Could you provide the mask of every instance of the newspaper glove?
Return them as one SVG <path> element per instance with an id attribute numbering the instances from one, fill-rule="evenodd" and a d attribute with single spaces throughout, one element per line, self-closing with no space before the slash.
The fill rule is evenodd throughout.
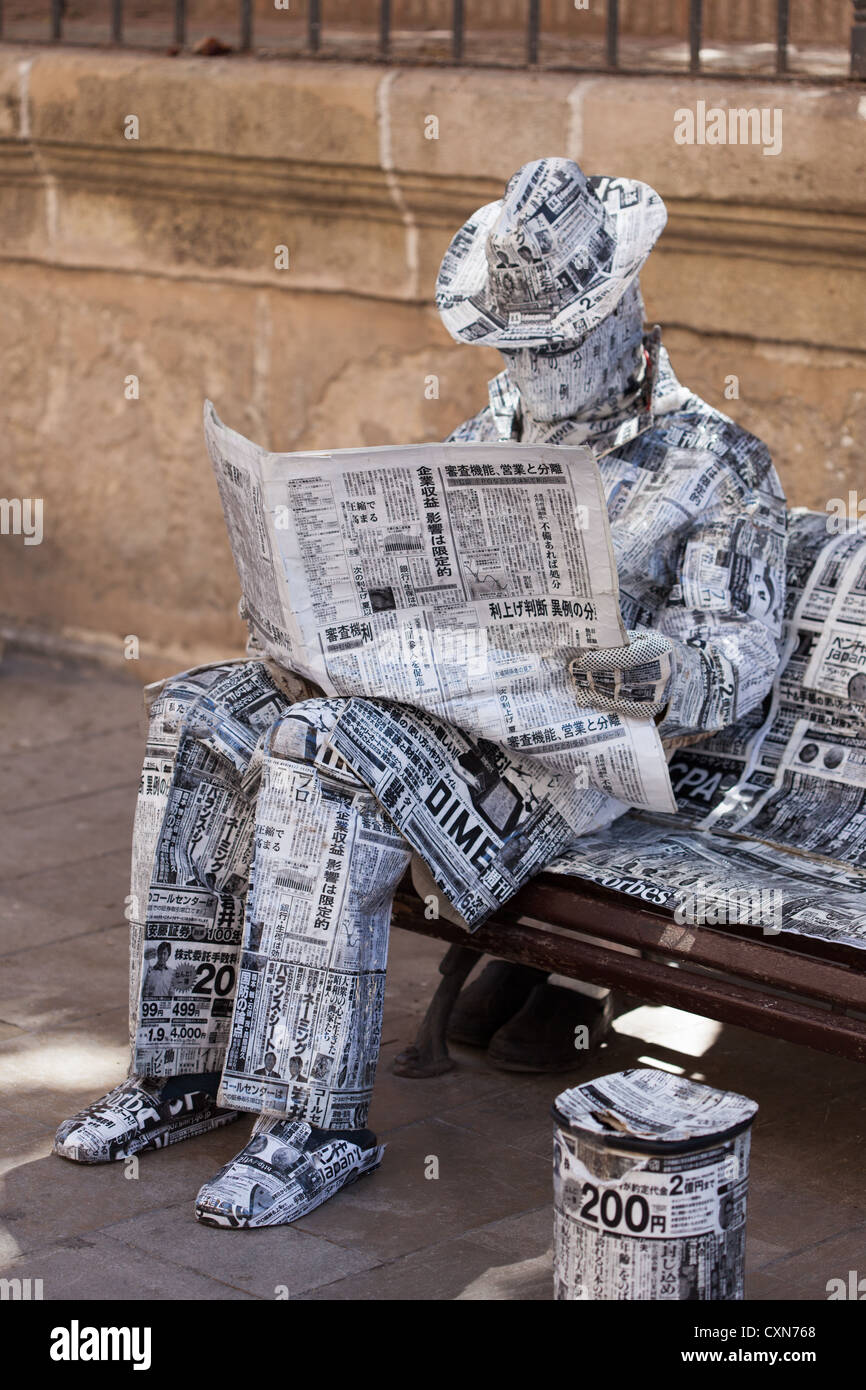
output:
<path id="1" fill-rule="evenodd" d="M 624 646 L 586 650 L 570 664 L 571 676 L 581 702 L 603 710 L 610 710 L 624 716 L 653 717 L 665 709 L 673 673 L 673 642 L 663 634 L 648 628 L 627 631 L 628 644 Z"/>

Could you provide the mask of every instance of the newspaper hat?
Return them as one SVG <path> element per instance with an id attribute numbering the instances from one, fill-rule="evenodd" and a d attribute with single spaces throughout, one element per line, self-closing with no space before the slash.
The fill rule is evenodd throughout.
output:
<path id="1" fill-rule="evenodd" d="M 610 314 L 640 269 L 664 227 L 667 215 L 661 198 L 651 187 L 635 180 L 586 176 L 573 160 L 557 157 L 528 162 L 510 178 L 503 198 L 481 207 L 455 235 L 442 261 L 436 285 L 436 302 L 448 332 L 460 341 L 513 349 L 581 339 Z"/>

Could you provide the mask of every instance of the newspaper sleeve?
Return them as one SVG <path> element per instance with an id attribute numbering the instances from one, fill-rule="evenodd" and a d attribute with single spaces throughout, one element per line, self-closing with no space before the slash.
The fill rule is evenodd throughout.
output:
<path id="1" fill-rule="evenodd" d="M 593 786 L 628 804 L 659 810 L 675 810 L 662 743 L 651 721 L 605 716 L 580 704 L 568 674 L 569 662 L 585 647 L 620 646 L 627 640 L 619 611 L 617 576 L 602 482 L 593 456 L 582 448 L 544 445 L 436 444 L 303 454 L 270 454 L 222 425 L 209 402 L 205 406 L 205 428 L 250 622 L 271 659 L 316 682 L 327 694 L 387 699 L 410 705 L 507 748 L 515 759 L 529 756 L 564 774 L 586 769 Z"/>

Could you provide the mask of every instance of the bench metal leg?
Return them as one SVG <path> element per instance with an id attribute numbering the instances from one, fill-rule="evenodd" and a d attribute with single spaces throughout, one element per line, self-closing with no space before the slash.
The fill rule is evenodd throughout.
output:
<path id="1" fill-rule="evenodd" d="M 392 1065 L 394 1075 L 411 1078 L 425 1078 L 439 1075 L 454 1069 L 456 1064 L 449 1055 L 446 1038 L 448 1024 L 453 1007 L 470 971 L 479 959 L 480 951 L 454 943 L 440 962 L 439 970 L 443 977 L 433 997 L 419 1029 L 415 1042 L 399 1054 Z"/>

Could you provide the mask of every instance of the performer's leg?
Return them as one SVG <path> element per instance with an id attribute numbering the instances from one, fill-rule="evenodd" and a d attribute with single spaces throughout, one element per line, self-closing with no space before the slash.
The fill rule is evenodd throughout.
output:
<path id="1" fill-rule="evenodd" d="M 248 767 L 261 732 L 291 705 L 258 662 L 239 662 L 181 674 L 165 684 L 152 700 L 148 741 L 134 825 L 130 916 L 130 1019 L 132 1063 L 128 1080 L 59 1128 L 54 1149 L 62 1156 L 85 1162 L 101 1162 L 172 1143 L 234 1120 L 235 1112 L 216 1105 L 216 1092 L 226 1045 L 240 942 L 253 821 Z"/>
<path id="2" fill-rule="evenodd" d="M 320 752 L 332 702 L 310 701 L 298 706 L 274 728 L 265 743 L 244 945 L 229 1048 L 219 1096 L 223 1104 L 259 1114 L 251 1140 L 239 1155 L 199 1191 L 195 1214 L 206 1223 L 235 1227 L 283 1224 L 295 1220 L 380 1163 L 383 1151 L 366 1125 L 380 1043 L 389 924 L 394 891 L 408 864 L 410 850 L 372 797 L 343 766 Z"/>
<path id="3" fill-rule="evenodd" d="M 501 1070 L 536 1073 L 572 1071 L 589 1061 L 607 1035 L 614 1016 L 634 1003 L 620 992 L 595 990 L 590 984 L 575 988 L 549 982 L 549 972 L 517 963 L 494 959 L 487 963 L 481 973 L 462 989 L 449 1017 L 447 1039 L 464 1045 L 486 1049 L 488 1063 Z M 412 881 L 417 894 L 426 901 L 433 894 L 441 915 L 461 926 L 466 924 L 437 887 L 427 867 L 416 854 L 412 862 Z M 582 1038 L 579 1050 L 575 1038 Z"/>

